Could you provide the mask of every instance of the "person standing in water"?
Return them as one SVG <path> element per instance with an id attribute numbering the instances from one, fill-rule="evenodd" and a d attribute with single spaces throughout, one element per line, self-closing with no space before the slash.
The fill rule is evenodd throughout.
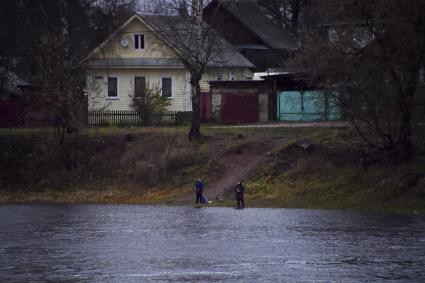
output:
<path id="1" fill-rule="evenodd" d="M 203 181 L 199 178 L 198 178 L 195 183 L 196 202 L 196 204 L 201 203 L 202 203 L 202 197 L 204 186 L 204 185 Z"/>
<path id="2" fill-rule="evenodd" d="M 242 209 L 245 207 L 244 200 L 244 193 L 245 189 L 241 182 L 242 181 L 238 181 L 238 182 L 235 188 L 236 205 L 237 210 L 238 209 Z"/>

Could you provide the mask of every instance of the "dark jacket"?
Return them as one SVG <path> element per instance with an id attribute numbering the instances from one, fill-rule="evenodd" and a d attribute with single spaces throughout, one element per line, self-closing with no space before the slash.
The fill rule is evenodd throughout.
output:
<path id="1" fill-rule="evenodd" d="M 201 180 L 197 180 L 195 183 L 195 190 L 197 194 L 201 194 L 203 193 L 204 185 L 202 181 Z"/>
<path id="2" fill-rule="evenodd" d="M 244 186 L 240 183 L 241 184 L 237 184 L 235 188 L 235 192 L 237 200 L 238 199 L 242 199 L 244 196 L 244 190 L 245 190 Z"/>

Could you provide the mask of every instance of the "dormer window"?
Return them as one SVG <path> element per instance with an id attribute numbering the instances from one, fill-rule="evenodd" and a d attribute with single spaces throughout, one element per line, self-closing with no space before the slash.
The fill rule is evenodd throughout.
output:
<path id="1" fill-rule="evenodd" d="M 134 49 L 137 50 L 143 50 L 145 46 L 144 39 L 144 35 L 142 34 L 134 34 Z"/>

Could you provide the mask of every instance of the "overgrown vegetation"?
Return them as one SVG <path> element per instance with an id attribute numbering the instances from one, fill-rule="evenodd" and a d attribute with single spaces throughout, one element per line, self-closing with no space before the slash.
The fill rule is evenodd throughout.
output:
<path id="1" fill-rule="evenodd" d="M 239 128 L 227 129 L 205 128 L 203 138 L 196 143 L 189 143 L 186 138 L 186 128 L 116 128 L 88 129 L 66 140 L 65 152 L 51 146 L 56 144 L 54 130 L 1 130 L 0 146 L 2 150 L 0 157 L 0 202 L 134 203 L 187 204 L 191 199 L 193 180 L 201 175 L 206 181 L 207 187 L 221 177 L 222 164 L 212 157 L 211 150 L 219 144 L 219 152 L 224 156 L 232 156 L 254 145 L 255 141 L 274 140 L 278 146 L 267 154 L 267 164 L 245 180 L 246 189 L 246 200 L 248 207 L 258 206 L 271 207 L 295 207 L 372 210 L 399 212 L 412 211 L 425 211 L 425 155 L 418 154 L 409 162 L 401 166 L 390 162 L 383 157 L 370 155 L 358 136 L 348 129 L 308 128 L 257 128 L 249 129 Z M 232 198 L 221 201 L 214 200 L 213 205 L 233 206 Z"/>
<path id="2" fill-rule="evenodd" d="M 10 132 L 5 132 L 0 141 L 2 152 L 0 156 L 0 185 L 3 190 L 23 190 L 38 191 L 54 189 L 59 191 L 91 186 L 96 190 L 103 187 L 120 186 L 144 189 L 154 187 L 161 187 L 170 184 L 177 186 L 183 185 L 191 179 L 191 170 L 195 170 L 196 166 L 205 161 L 207 152 L 202 149 L 201 145 L 189 145 L 178 131 L 147 130 L 135 133 L 131 133 L 127 128 L 121 131 L 93 132 L 82 133 L 77 136 L 71 136 L 65 140 L 65 146 L 56 146 L 55 134 L 53 130 L 46 135 L 46 131 Z"/>
<path id="3" fill-rule="evenodd" d="M 249 191 L 247 199 L 251 203 L 258 206 L 320 208 L 338 209 L 355 209 L 377 211 L 403 212 L 410 211 L 425 211 L 425 156 L 417 156 L 410 162 L 400 166 L 385 158 L 366 154 L 368 148 L 351 132 L 343 131 L 325 135 L 317 135 L 311 139 L 292 141 L 284 145 L 270 156 L 268 165 L 254 178 L 248 183 Z"/>
<path id="4" fill-rule="evenodd" d="M 132 96 L 132 106 L 138 113 L 141 117 L 142 125 L 151 125 L 156 115 L 161 115 L 166 111 L 167 107 L 171 105 L 171 97 L 161 96 L 161 89 L 156 85 L 150 85 L 148 81 L 147 85 L 143 82 L 135 85 L 135 94 L 140 94 Z"/>

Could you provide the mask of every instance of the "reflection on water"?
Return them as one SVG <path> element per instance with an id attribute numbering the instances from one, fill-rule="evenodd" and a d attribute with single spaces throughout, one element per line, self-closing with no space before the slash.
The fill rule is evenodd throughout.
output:
<path id="1" fill-rule="evenodd" d="M 335 211 L 280 209 L 254 209 L 236 210 L 228 208 L 205 208 L 111 205 L 2 205 L 0 209 L 0 282 L 270 282 L 389 281 L 421 281 L 425 276 L 425 216 L 354 213 Z"/>

